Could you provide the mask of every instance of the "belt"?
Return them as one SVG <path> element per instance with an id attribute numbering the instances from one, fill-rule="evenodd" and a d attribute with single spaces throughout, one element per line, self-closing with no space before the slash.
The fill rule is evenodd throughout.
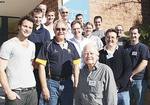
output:
<path id="1" fill-rule="evenodd" d="M 12 89 L 12 91 L 14 91 L 25 92 L 30 91 L 35 89 L 35 87 L 30 87 L 28 88 L 22 88 Z"/>
<path id="2" fill-rule="evenodd" d="M 61 81 L 69 79 L 69 77 L 63 77 L 55 75 L 51 75 L 50 77 L 49 75 L 47 79 L 51 79 L 57 81 Z"/>
<path id="3" fill-rule="evenodd" d="M 51 79 L 58 81 L 62 81 L 67 79 L 66 78 L 58 76 L 51 76 Z"/>

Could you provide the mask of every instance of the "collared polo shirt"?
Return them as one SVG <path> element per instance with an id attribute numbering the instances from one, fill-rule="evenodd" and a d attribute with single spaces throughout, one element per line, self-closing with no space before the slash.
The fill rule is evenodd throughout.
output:
<path id="1" fill-rule="evenodd" d="M 42 24 L 41 23 L 41 27 L 37 30 L 34 29 L 32 33 L 29 37 L 28 39 L 34 43 L 35 43 L 36 47 L 36 52 L 35 56 L 37 57 L 38 54 L 41 47 L 46 41 L 50 41 L 50 37 L 49 32 L 47 29 L 46 30 Z"/>
<path id="2" fill-rule="evenodd" d="M 142 43 L 139 43 L 135 45 L 131 45 L 127 46 L 127 50 L 129 53 L 131 58 L 132 64 L 132 70 L 133 70 L 140 64 L 142 60 L 149 60 L 150 58 L 150 54 L 149 49 L 146 45 Z M 135 79 L 140 79 L 140 80 L 144 78 L 145 68 L 143 71 L 139 73 L 132 77 Z"/>
<path id="3" fill-rule="evenodd" d="M 72 68 L 72 64 L 80 64 L 80 58 L 77 51 L 75 47 L 71 42 L 67 41 L 63 44 L 65 45 L 61 47 L 60 45 L 56 43 L 55 39 L 54 39 L 49 43 L 44 44 L 44 45 L 41 49 L 36 60 L 36 62 L 41 64 L 46 65 L 46 64 L 48 60 L 49 67 L 51 71 L 50 70 L 51 74 L 51 75 L 64 77 L 68 77 L 71 76 L 73 67 Z"/>

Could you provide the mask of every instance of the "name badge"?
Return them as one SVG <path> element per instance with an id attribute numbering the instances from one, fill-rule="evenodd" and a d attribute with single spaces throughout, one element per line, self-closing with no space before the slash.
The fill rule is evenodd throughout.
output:
<path id="1" fill-rule="evenodd" d="M 136 53 L 138 52 L 134 51 L 133 50 L 132 55 L 136 56 L 138 54 Z"/>
<path id="2" fill-rule="evenodd" d="M 96 86 L 96 81 L 91 81 L 90 79 L 89 84 L 91 86 Z"/>

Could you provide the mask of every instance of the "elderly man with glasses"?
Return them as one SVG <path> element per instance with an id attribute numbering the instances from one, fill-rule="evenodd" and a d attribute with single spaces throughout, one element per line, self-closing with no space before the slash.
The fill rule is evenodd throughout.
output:
<path id="1" fill-rule="evenodd" d="M 75 105 L 117 105 L 117 90 L 116 85 L 113 74 L 112 70 L 107 65 L 100 63 L 99 62 L 99 53 L 94 43 L 89 43 L 84 47 L 83 52 L 83 57 L 85 65 L 83 67 L 80 72 L 79 81 L 79 82 L 76 93 L 75 101 Z"/>
<path id="2" fill-rule="evenodd" d="M 54 27 L 54 31 L 55 35 L 53 40 L 50 42 L 45 44 L 40 51 L 38 56 L 36 60 L 37 63 L 39 63 L 39 74 L 42 88 L 42 92 L 40 101 L 40 105 L 73 105 L 73 88 L 76 88 L 78 83 L 79 68 L 80 58 L 76 49 L 74 45 L 70 42 L 64 39 L 67 32 L 67 24 L 66 22 L 62 20 L 59 20 L 55 22 Z M 48 64 L 49 72 L 46 78 L 45 69 L 46 63 Z M 71 78 L 73 75 L 74 79 L 74 83 Z"/>
<path id="3" fill-rule="evenodd" d="M 69 14 L 69 9 L 68 8 L 63 6 L 63 7 L 60 8 L 59 11 L 61 18 L 61 19 L 67 23 L 67 33 L 65 37 L 67 40 L 68 40 L 74 37 L 74 36 L 71 31 L 71 24 L 68 18 Z"/>

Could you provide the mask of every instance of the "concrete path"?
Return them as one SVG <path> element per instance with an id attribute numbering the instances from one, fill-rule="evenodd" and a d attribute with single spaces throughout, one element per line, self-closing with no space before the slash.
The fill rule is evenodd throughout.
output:
<path id="1" fill-rule="evenodd" d="M 4 105 L 5 97 L 4 98 L 4 93 L 2 89 L 2 87 L 0 87 L 0 105 Z"/>

